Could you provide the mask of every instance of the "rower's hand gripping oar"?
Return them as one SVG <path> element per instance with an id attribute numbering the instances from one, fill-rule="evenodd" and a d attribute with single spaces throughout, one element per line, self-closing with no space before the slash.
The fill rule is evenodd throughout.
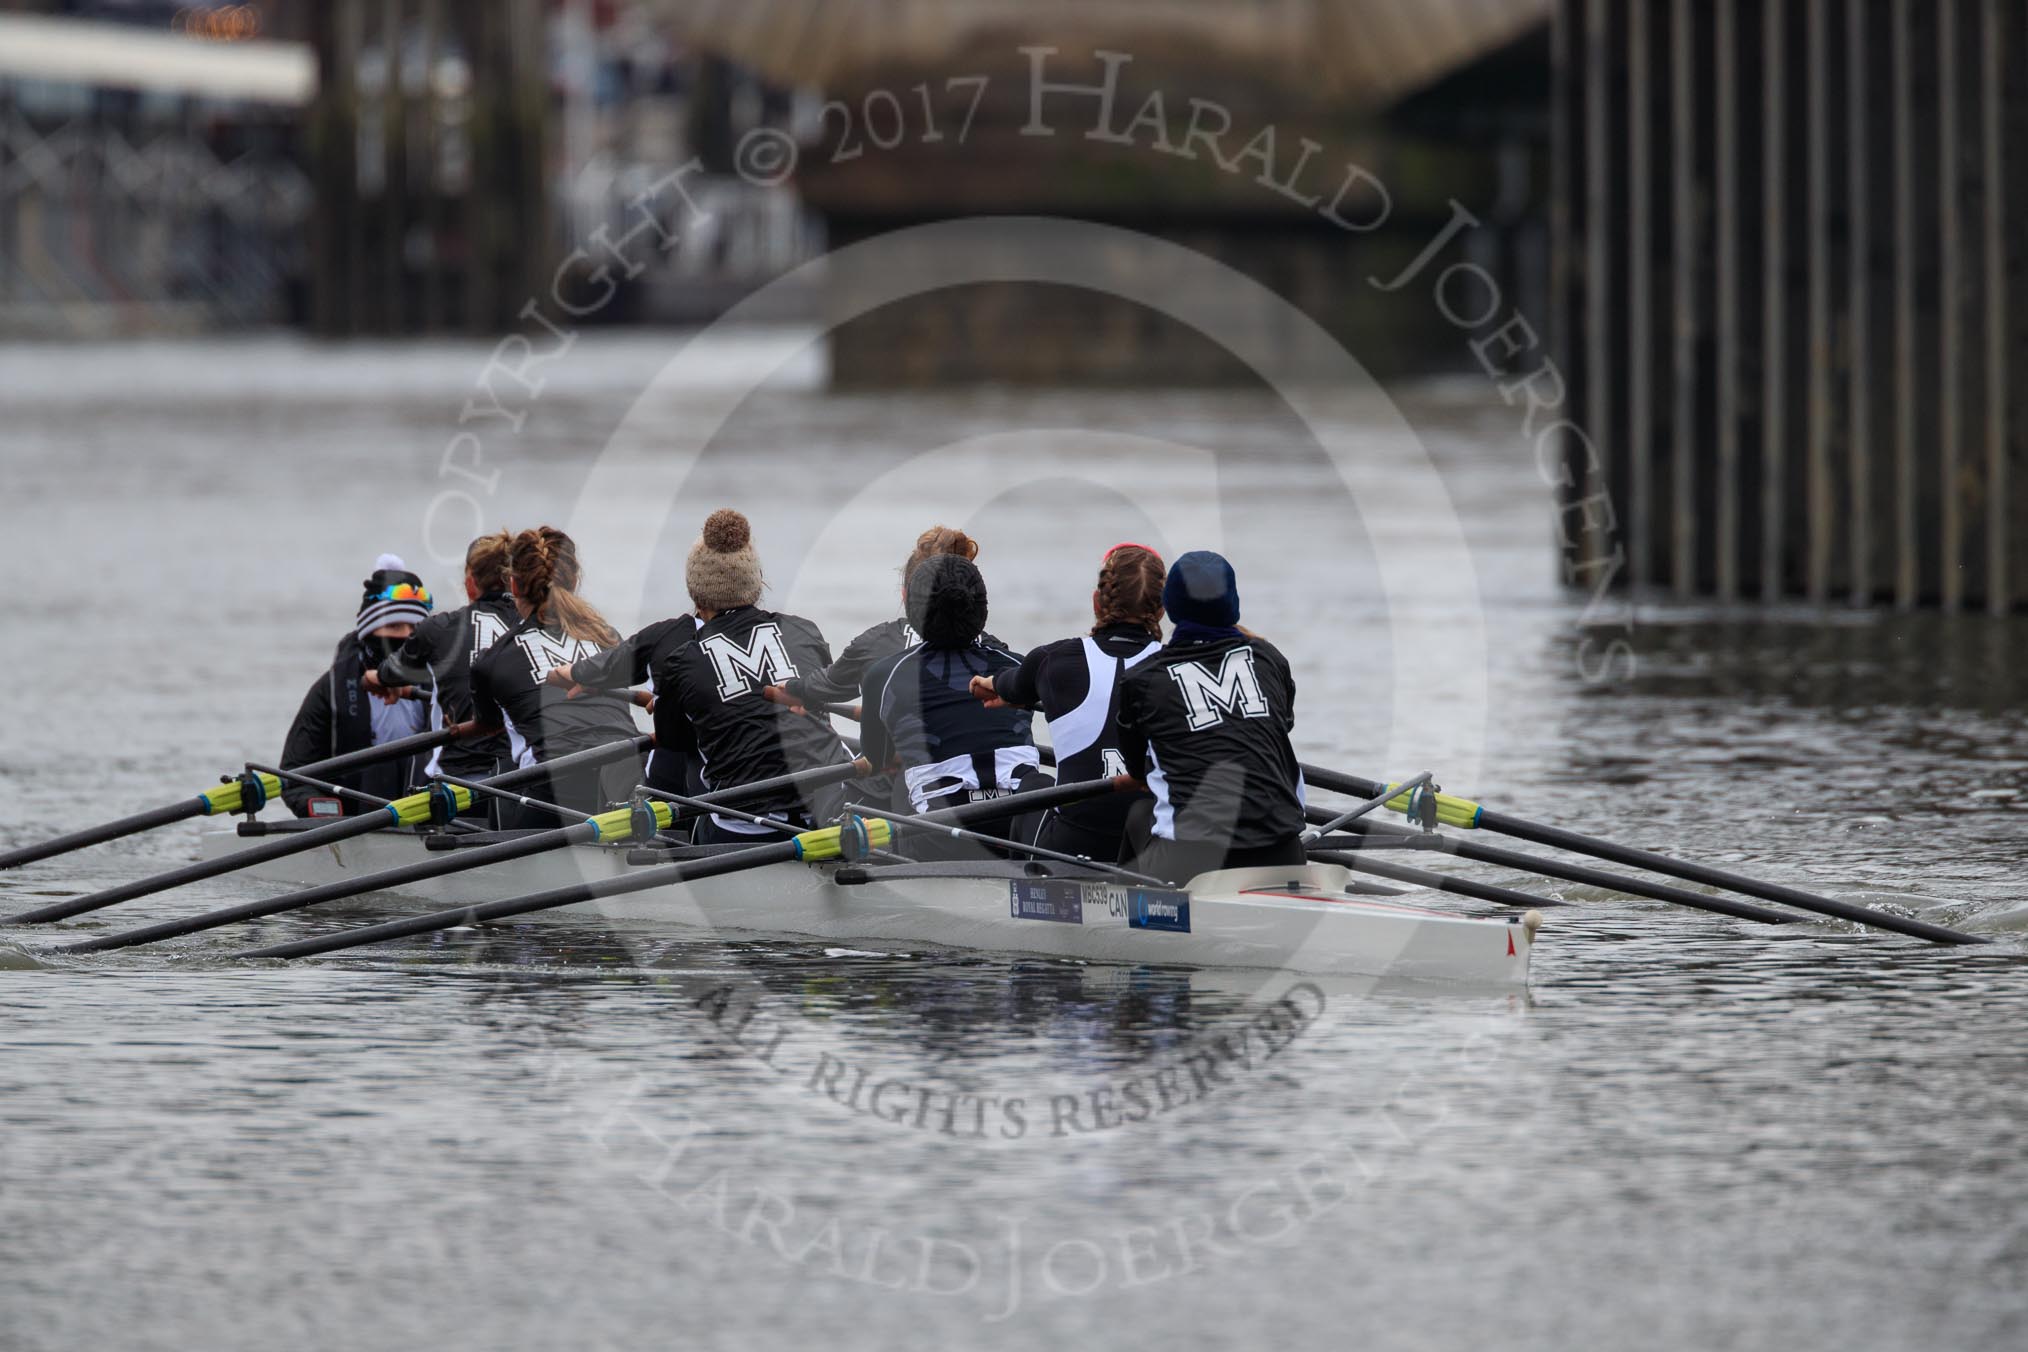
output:
<path id="1" fill-rule="evenodd" d="M 847 827 L 835 826 L 800 834 L 793 839 L 637 871 L 518 897 L 451 909 L 268 947 L 237 955 L 250 958 L 294 958 L 459 927 L 736 872 L 773 863 L 801 860 L 813 862 L 843 857 L 847 841 Z M 972 825 L 1083 800 L 1116 791 L 1116 780 L 1105 779 L 1063 784 L 939 810 L 923 815 L 939 825 Z M 885 820 L 873 815 L 862 819 L 868 845 L 882 848 L 891 842 L 891 829 Z"/>
<path id="2" fill-rule="evenodd" d="M 1537 843 L 1789 905 L 1804 910 L 1942 943 L 1983 945 L 1985 938 L 1927 922 L 1836 900 L 1777 883 L 1766 882 L 1718 868 L 1685 861 L 1488 810 L 1474 802 L 1441 794 L 1437 795 L 1438 821 L 1460 828 L 1489 830 Z M 1300 767 L 1307 781 L 1329 790 L 1363 798 L 1382 793 L 1387 787 L 1366 779 L 1306 764 Z M 1404 811 L 1407 794 L 1388 801 L 1388 805 Z"/>
<path id="3" fill-rule="evenodd" d="M 485 845 L 445 851 L 409 865 L 337 881 L 316 887 L 74 943 L 56 950 L 67 953 L 100 952 L 140 945 L 368 893 L 398 889 L 411 884 L 579 844 L 645 840 L 683 817 L 664 806 L 649 804 L 595 815 L 561 828 Z M 715 792 L 703 798 L 717 807 L 790 789 L 816 788 L 854 776 L 857 767 L 847 764 L 806 771 Z"/>
<path id="4" fill-rule="evenodd" d="M 323 826 L 267 840 L 248 848 L 9 918 L 8 923 L 33 924 L 60 920 L 190 883 L 215 877 L 397 825 L 420 825 L 434 821 L 447 822 L 471 807 L 475 796 L 470 790 L 439 783 L 430 789 L 389 802 L 385 809 L 342 819 Z M 486 782 L 500 788 L 533 781 L 560 768 L 588 767 L 635 755 L 652 743 L 652 737 L 644 734 L 496 776 Z"/>
<path id="5" fill-rule="evenodd" d="M 227 777 L 219 786 L 177 802 L 32 845 L 0 852 L 0 869 L 19 866 L 199 816 L 257 812 L 268 798 L 279 796 L 282 784 L 269 774 L 250 783 L 247 776 Z M 467 734 L 468 728 L 462 725 L 404 738 L 300 767 L 304 774 L 334 775 L 413 752 L 430 749 Z"/>

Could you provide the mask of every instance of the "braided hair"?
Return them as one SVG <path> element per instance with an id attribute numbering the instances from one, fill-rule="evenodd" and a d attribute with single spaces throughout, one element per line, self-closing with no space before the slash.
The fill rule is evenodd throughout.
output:
<path id="1" fill-rule="evenodd" d="M 522 600 L 527 603 L 541 624 L 558 626 L 566 636 L 609 647 L 621 641 L 618 633 L 591 604 L 576 593 L 583 574 L 574 542 L 565 533 L 546 525 L 523 531 L 514 537 L 508 549 L 508 565 Z"/>
<path id="2" fill-rule="evenodd" d="M 1145 629 L 1157 639 L 1161 638 L 1161 624 L 1164 611 L 1163 595 L 1166 573 L 1162 559 L 1155 552 L 1140 545 L 1122 544 L 1110 551 L 1102 562 L 1094 594 L 1095 630 L 1112 625 L 1131 625 Z"/>

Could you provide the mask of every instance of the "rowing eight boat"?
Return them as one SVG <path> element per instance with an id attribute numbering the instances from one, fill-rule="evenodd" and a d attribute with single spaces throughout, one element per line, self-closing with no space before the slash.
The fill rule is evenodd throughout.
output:
<path id="1" fill-rule="evenodd" d="M 1526 985 L 1538 915 L 1485 919 L 1424 906 L 1445 904 L 1430 890 L 1379 897 L 1342 867 L 1329 865 L 1221 871 L 1196 877 L 1186 889 L 1167 890 L 1125 885 L 1062 866 L 983 860 L 932 864 L 779 864 L 533 913 L 533 920 L 648 922 L 740 934 L 794 935 L 839 942 L 922 945 L 1118 962 L 1249 968 L 1498 986 Z M 436 909 L 612 876 L 636 867 L 688 857 L 695 852 L 586 845 L 535 855 L 499 867 L 448 874 L 413 885 L 412 892 L 368 894 L 355 902 L 380 910 Z M 298 887 L 319 885 L 413 863 L 427 850 L 464 849 L 497 838 L 383 831 L 258 864 L 246 875 Z M 260 822 L 251 835 L 215 830 L 201 836 L 207 858 L 230 853 L 297 823 Z"/>

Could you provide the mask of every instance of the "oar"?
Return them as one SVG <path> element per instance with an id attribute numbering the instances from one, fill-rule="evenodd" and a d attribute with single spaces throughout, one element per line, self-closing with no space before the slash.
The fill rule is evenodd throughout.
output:
<path id="1" fill-rule="evenodd" d="M 416 882 L 522 858 L 576 844 L 634 839 L 647 823 L 636 821 L 629 807 L 580 820 L 569 826 L 492 844 L 445 851 L 415 863 L 294 892 L 70 944 L 56 951 L 72 954 L 105 951 L 149 943 L 372 892 L 391 890 Z M 701 800 L 720 806 L 789 789 L 814 788 L 854 776 L 857 768 L 849 763 L 782 776 L 714 792 Z M 666 829 L 684 816 L 665 809 L 654 814 L 655 830 Z"/>
<path id="2" fill-rule="evenodd" d="M 420 825 L 449 810 L 460 812 L 470 807 L 474 799 L 470 790 L 441 785 L 388 803 L 385 809 L 342 819 L 323 826 L 281 836 L 241 850 L 10 918 L 6 923 L 31 924 L 60 920 L 193 882 L 200 881 L 396 825 Z M 597 765 L 637 754 L 652 742 L 652 737 L 643 734 L 491 778 L 490 784 L 506 787 L 535 780 L 558 769 Z"/>
<path id="3" fill-rule="evenodd" d="M 783 841 L 566 886 L 524 896 L 477 904 L 281 944 L 237 955 L 246 958 L 295 958 L 459 927 L 736 872 L 773 863 L 839 857 L 842 827 L 829 827 Z M 927 817 L 940 823 L 975 824 L 1087 799 L 1116 790 L 1116 781 L 1103 779 L 1059 785 L 927 813 Z M 866 818 L 872 845 L 885 846 L 891 835 L 879 817 Z"/>
<path id="4" fill-rule="evenodd" d="M 391 801 L 386 799 L 312 776 L 296 770 L 289 770 L 250 762 L 246 768 L 253 773 L 272 776 L 360 804 L 369 809 L 385 809 Z M 469 823 L 459 821 L 450 823 L 449 830 L 468 833 L 479 828 Z"/>
<path id="5" fill-rule="evenodd" d="M 217 787 L 172 804 L 36 844 L 0 852 L 0 868 L 12 868 L 197 816 L 231 814 L 243 811 L 245 780 L 230 778 Z M 443 744 L 467 734 L 470 725 L 460 725 L 418 734 L 300 767 L 302 773 L 332 775 Z M 267 798 L 280 795 L 280 783 L 258 785 Z"/>
<path id="6" fill-rule="evenodd" d="M 1393 864 L 1365 857 L 1358 852 L 1317 850 L 1310 853 L 1310 859 L 1342 866 L 1355 871 L 1423 887 L 1505 905 L 1533 908 L 1562 906 L 1568 903 L 1503 887 L 1450 876 L 1410 866 Z"/>
<path id="7" fill-rule="evenodd" d="M 1404 792 L 1410 793 L 1431 782 L 1434 771 L 1425 771 L 1405 783 L 1380 791 L 1341 814 L 1314 825 L 1304 832 L 1302 838 L 1306 845 L 1312 844 L 1333 832 L 1364 816 Z"/>
<path id="8" fill-rule="evenodd" d="M 1148 886 L 1166 888 L 1171 885 L 1167 881 L 1108 863 L 1059 852 L 1027 843 L 989 835 L 924 817 L 882 811 L 869 815 L 916 832 L 972 842 L 988 848 L 1075 866 Z M 702 801 L 640 785 L 635 792 L 643 795 L 696 807 Z M 748 814 L 736 814 L 755 821 L 765 820 Z M 769 821 L 764 824 L 780 826 L 787 824 Z"/>
<path id="9" fill-rule="evenodd" d="M 1346 829 L 1358 835 L 1404 847 L 1427 849 L 1481 862 L 1683 905 L 1691 908 L 1771 924 L 1793 923 L 1801 917 L 1742 901 L 1692 892 L 1672 885 L 1628 877 L 1585 866 L 1386 823 L 1350 823 Z M 1320 817 L 1323 810 L 1310 808 L 1305 815 Z"/>
<path id="10" fill-rule="evenodd" d="M 1913 918 L 1906 918 L 1734 873 L 1487 810 L 1477 803 L 1440 793 L 1438 797 L 1438 821 L 1457 827 L 1484 829 L 1557 848 L 1774 901 L 1805 910 L 1940 943 L 1984 944 L 1985 938 Z M 1306 764 L 1300 766 L 1306 780 L 1323 788 L 1361 798 L 1381 794 L 1387 785 Z"/>

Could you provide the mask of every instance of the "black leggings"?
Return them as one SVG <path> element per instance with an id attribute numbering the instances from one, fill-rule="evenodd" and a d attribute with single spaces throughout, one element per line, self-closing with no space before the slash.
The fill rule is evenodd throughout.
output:
<path id="1" fill-rule="evenodd" d="M 1123 838 L 1121 832 L 1095 830 L 1072 819 L 1061 811 L 1051 811 L 1042 815 L 1040 827 L 1032 842 L 1039 847 L 1104 863 L 1116 863 L 1123 853 Z"/>
<path id="2" fill-rule="evenodd" d="M 1199 874 L 1218 870 L 1276 866 L 1302 867 L 1308 863 L 1305 847 L 1299 837 L 1292 838 L 1269 846 L 1253 848 L 1227 848 L 1218 842 L 1181 842 L 1157 838 L 1149 839 L 1131 868 L 1182 885 Z"/>

